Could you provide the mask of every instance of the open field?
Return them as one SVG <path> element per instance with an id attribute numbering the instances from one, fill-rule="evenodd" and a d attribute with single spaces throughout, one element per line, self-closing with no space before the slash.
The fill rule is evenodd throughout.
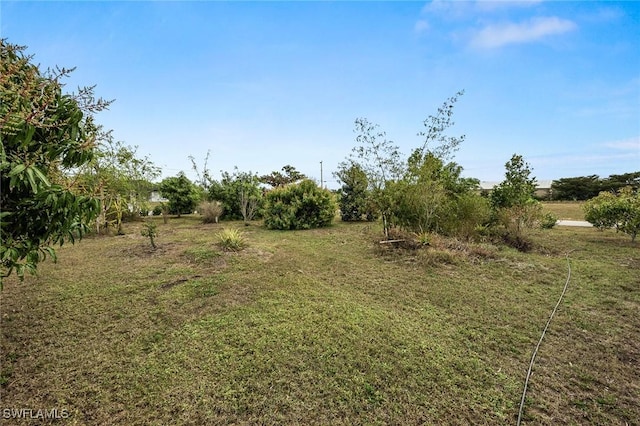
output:
<path id="1" fill-rule="evenodd" d="M 1 309 L 1 408 L 65 409 L 71 417 L 56 424 L 122 425 L 209 424 L 515 424 L 526 373 L 532 351 L 567 278 L 567 252 L 572 270 L 568 291 L 540 349 L 528 391 L 523 424 L 640 424 L 640 247 L 624 235 L 587 228 L 571 228 L 536 231 L 534 252 L 524 254 L 507 248 L 434 241 L 433 246 L 413 252 L 381 251 L 374 242 L 379 231 L 373 224 L 338 224 L 322 230 L 280 232 L 236 223 L 205 225 L 187 216 L 164 225 L 158 218 L 158 250 L 152 251 L 138 224 L 127 224 L 125 236 L 87 239 L 59 250 L 59 264 L 42 263 L 39 277 L 5 279 Z M 218 230 L 236 226 L 244 230 L 248 245 L 242 252 L 224 252 L 214 242 Z"/>
<path id="2" fill-rule="evenodd" d="M 584 221 L 584 213 L 582 209 L 583 202 L 543 202 L 542 204 L 545 210 L 547 210 L 553 213 L 561 220 L 575 220 Z"/>

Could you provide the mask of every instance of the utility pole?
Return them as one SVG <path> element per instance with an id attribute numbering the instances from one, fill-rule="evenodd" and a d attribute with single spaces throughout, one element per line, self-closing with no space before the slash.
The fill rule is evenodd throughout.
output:
<path id="1" fill-rule="evenodd" d="M 323 188 L 324 188 L 323 179 L 323 161 L 320 161 L 320 165 L 321 179 L 321 183 L 320 187 Z"/>

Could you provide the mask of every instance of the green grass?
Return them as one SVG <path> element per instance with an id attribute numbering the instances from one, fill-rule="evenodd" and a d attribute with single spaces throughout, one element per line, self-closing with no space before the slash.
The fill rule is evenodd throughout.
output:
<path id="1" fill-rule="evenodd" d="M 640 423 L 638 364 L 640 360 L 640 251 L 622 234 L 575 228 L 535 231 L 532 254 L 434 239 L 431 247 L 411 252 L 377 248 L 378 228 L 368 224 L 340 224 L 320 230 L 282 232 L 225 223 L 224 227 L 242 227 L 247 246 L 240 252 L 226 252 L 216 244 L 221 225 L 203 225 L 195 218 L 187 217 L 158 224 L 157 250 L 153 251 L 139 232 L 139 224 L 130 225 L 125 236 L 87 239 L 59 250 L 59 264 L 41 264 L 39 277 L 5 280 L 2 296 L 1 408 L 57 408 L 70 410 L 69 424 L 478 424 L 514 424 L 530 355 L 567 277 L 566 253 L 571 251 L 572 278 L 567 295 L 542 345 L 527 396 L 524 424 L 636 424 Z"/>

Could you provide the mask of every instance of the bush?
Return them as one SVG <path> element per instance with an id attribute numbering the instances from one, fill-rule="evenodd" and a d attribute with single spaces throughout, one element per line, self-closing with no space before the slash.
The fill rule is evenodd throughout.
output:
<path id="1" fill-rule="evenodd" d="M 163 210 L 161 205 L 158 205 L 154 207 L 152 212 L 154 216 L 160 216 L 162 214 Z"/>
<path id="2" fill-rule="evenodd" d="M 640 231 L 640 192 L 636 192 L 630 187 L 626 187 L 621 190 L 618 195 L 607 192 L 602 192 L 596 197 L 586 202 L 583 207 L 585 212 L 585 219 L 596 227 L 600 229 L 615 227 L 617 231 L 621 231 L 631 236 L 631 240 L 635 241 L 637 235 Z"/>
<path id="3" fill-rule="evenodd" d="M 209 202 L 203 202 L 199 204 L 198 209 L 199 213 L 201 214 L 203 223 L 217 223 L 222 214 L 224 210 L 222 204 L 217 201 L 213 201 Z"/>
<path id="4" fill-rule="evenodd" d="M 225 229 L 218 234 L 218 240 L 219 244 L 224 250 L 233 251 L 238 251 L 245 247 L 246 242 L 243 236 L 242 232 L 237 229 Z"/>
<path id="5" fill-rule="evenodd" d="M 154 250 L 157 248 L 155 242 L 155 238 L 157 235 L 157 228 L 156 224 L 150 221 L 145 221 L 145 222 L 141 231 L 141 235 L 149 238 L 150 242 L 151 245 Z"/>
<path id="6" fill-rule="evenodd" d="M 267 193 L 264 211 L 264 222 L 266 227 L 270 229 L 292 230 L 297 229 L 309 229 L 327 226 L 331 224 L 335 216 L 337 207 L 333 196 L 330 191 L 320 188 L 312 180 L 304 180 L 297 184 L 291 184 L 281 188 L 277 188 Z"/>
<path id="7" fill-rule="evenodd" d="M 465 193 L 457 197 L 449 203 L 448 207 L 444 213 L 442 221 L 445 234 L 465 239 L 470 240 L 478 236 L 477 231 L 478 227 L 484 225 L 489 221 L 491 214 L 490 205 L 488 200 L 475 193 Z"/>
<path id="8" fill-rule="evenodd" d="M 200 193 L 197 186 L 190 181 L 182 171 L 175 177 L 165 178 L 160 184 L 160 193 L 169 200 L 169 213 L 178 215 L 178 217 L 182 214 L 191 214 L 195 208 L 200 198 Z"/>
<path id="9" fill-rule="evenodd" d="M 553 228 L 556 224 L 558 220 L 557 216 L 551 212 L 548 212 L 548 211 L 543 213 L 541 218 L 540 221 L 540 227 L 543 229 L 549 229 Z"/>
<path id="10" fill-rule="evenodd" d="M 221 181 L 212 181 L 207 194 L 209 200 L 217 200 L 222 204 L 223 212 L 220 218 L 222 219 L 235 220 L 244 219 L 245 222 L 252 219 L 249 210 L 253 209 L 252 213 L 258 213 L 262 206 L 262 191 L 259 179 L 256 175 L 250 172 L 240 172 L 236 167 L 233 173 L 223 172 Z"/>

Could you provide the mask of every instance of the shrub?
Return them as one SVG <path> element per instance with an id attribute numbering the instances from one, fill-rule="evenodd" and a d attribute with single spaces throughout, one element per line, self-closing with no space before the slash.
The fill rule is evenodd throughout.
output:
<path id="1" fill-rule="evenodd" d="M 312 180 L 305 180 L 297 184 L 291 184 L 281 188 L 277 188 L 267 193 L 264 214 L 264 222 L 266 227 L 270 229 L 292 230 L 297 229 L 308 229 L 322 227 L 330 225 L 336 213 L 336 204 L 333 196 L 330 191 L 320 188 Z"/>
<path id="2" fill-rule="evenodd" d="M 221 181 L 212 181 L 208 191 L 208 200 L 218 200 L 222 204 L 223 212 L 220 218 L 231 220 L 243 219 L 247 222 L 253 218 L 251 213 L 256 214 L 262 207 L 262 191 L 259 179 L 256 175 L 251 172 L 240 172 L 236 167 L 233 173 L 223 172 Z"/>
<path id="3" fill-rule="evenodd" d="M 551 212 L 547 211 L 542 214 L 542 216 L 540 220 L 540 227 L 543 229 L 549 229 L 553 228 L 556 224 L 558 220 L 558 217 L 554 214 Z"/>
<path id="4" fill-rule="evenodd" d="M 212 201 L 210 202 L 203 202 L 198 205 L 198 210 L 202 218 L 203 223 L 217 223 L 222 214 L 224 210 L 222 204 L 217 201 Z"/>
<path id="5" fill-rule="evenodd" d="M 157 228 L 156 224 L 151 221 L 145 221 L 142 228 L 141 235 L 149 238 L 152 248 L 155 249 L 157 248 L 154 240 L 157 235 L 157 233 L 156 228 Z"/>
<path id="6" fill-rule="evenodd" d="M 477 229 L 489 221 L 491 213 L 489 201 L 477 194 L 469 192 L 458 196 L 450 202 L 442 220 L 444 229 L 446 234 L 470 240 L 478 236 Z"/>
<path id="7" fill-rule="evenodd" d="M 154 207 L 152 212 L 154 216 L 160 216 L 162 214 L 163 210 L 161 205 L 158 205 Z"/>
<path id="8" fill-rule="evenodd" d="M 224 250 L 231 251 L 238 251 L 245 247 L 246 243 L 242 232 L 237 229 L 233 228 L 227 228 L 218 233 L 218 240 L 219 244 Z"/>
<path id="9" fill-rule="evenodd" d="M 542 207 L 540 203 L 534 199 L 530 199 L 529 201 L 523 204 L 515 205 L 498 209 L 495 213 L 496 214 L 497 224 L 503 226 L 506 231 L 516 239 L 524 235 L 525 230 L 533 228 L 534 224 L 539 223 L 542 213 Z"/>
<path id="10" fill-rule="evenodd" d="M 640 193 L 634 191 L 630 186 L 622 189 L 618 195 L 607 192 L 602 192 L 596 197 L 586 202 L 584 206 L 585 215 L 585 219 L 596 227 L 600 229 L 615 227 L 617 231 L 621 231 L 631 236 L 631 240 L 634 241 L 640 229 Z"/>

